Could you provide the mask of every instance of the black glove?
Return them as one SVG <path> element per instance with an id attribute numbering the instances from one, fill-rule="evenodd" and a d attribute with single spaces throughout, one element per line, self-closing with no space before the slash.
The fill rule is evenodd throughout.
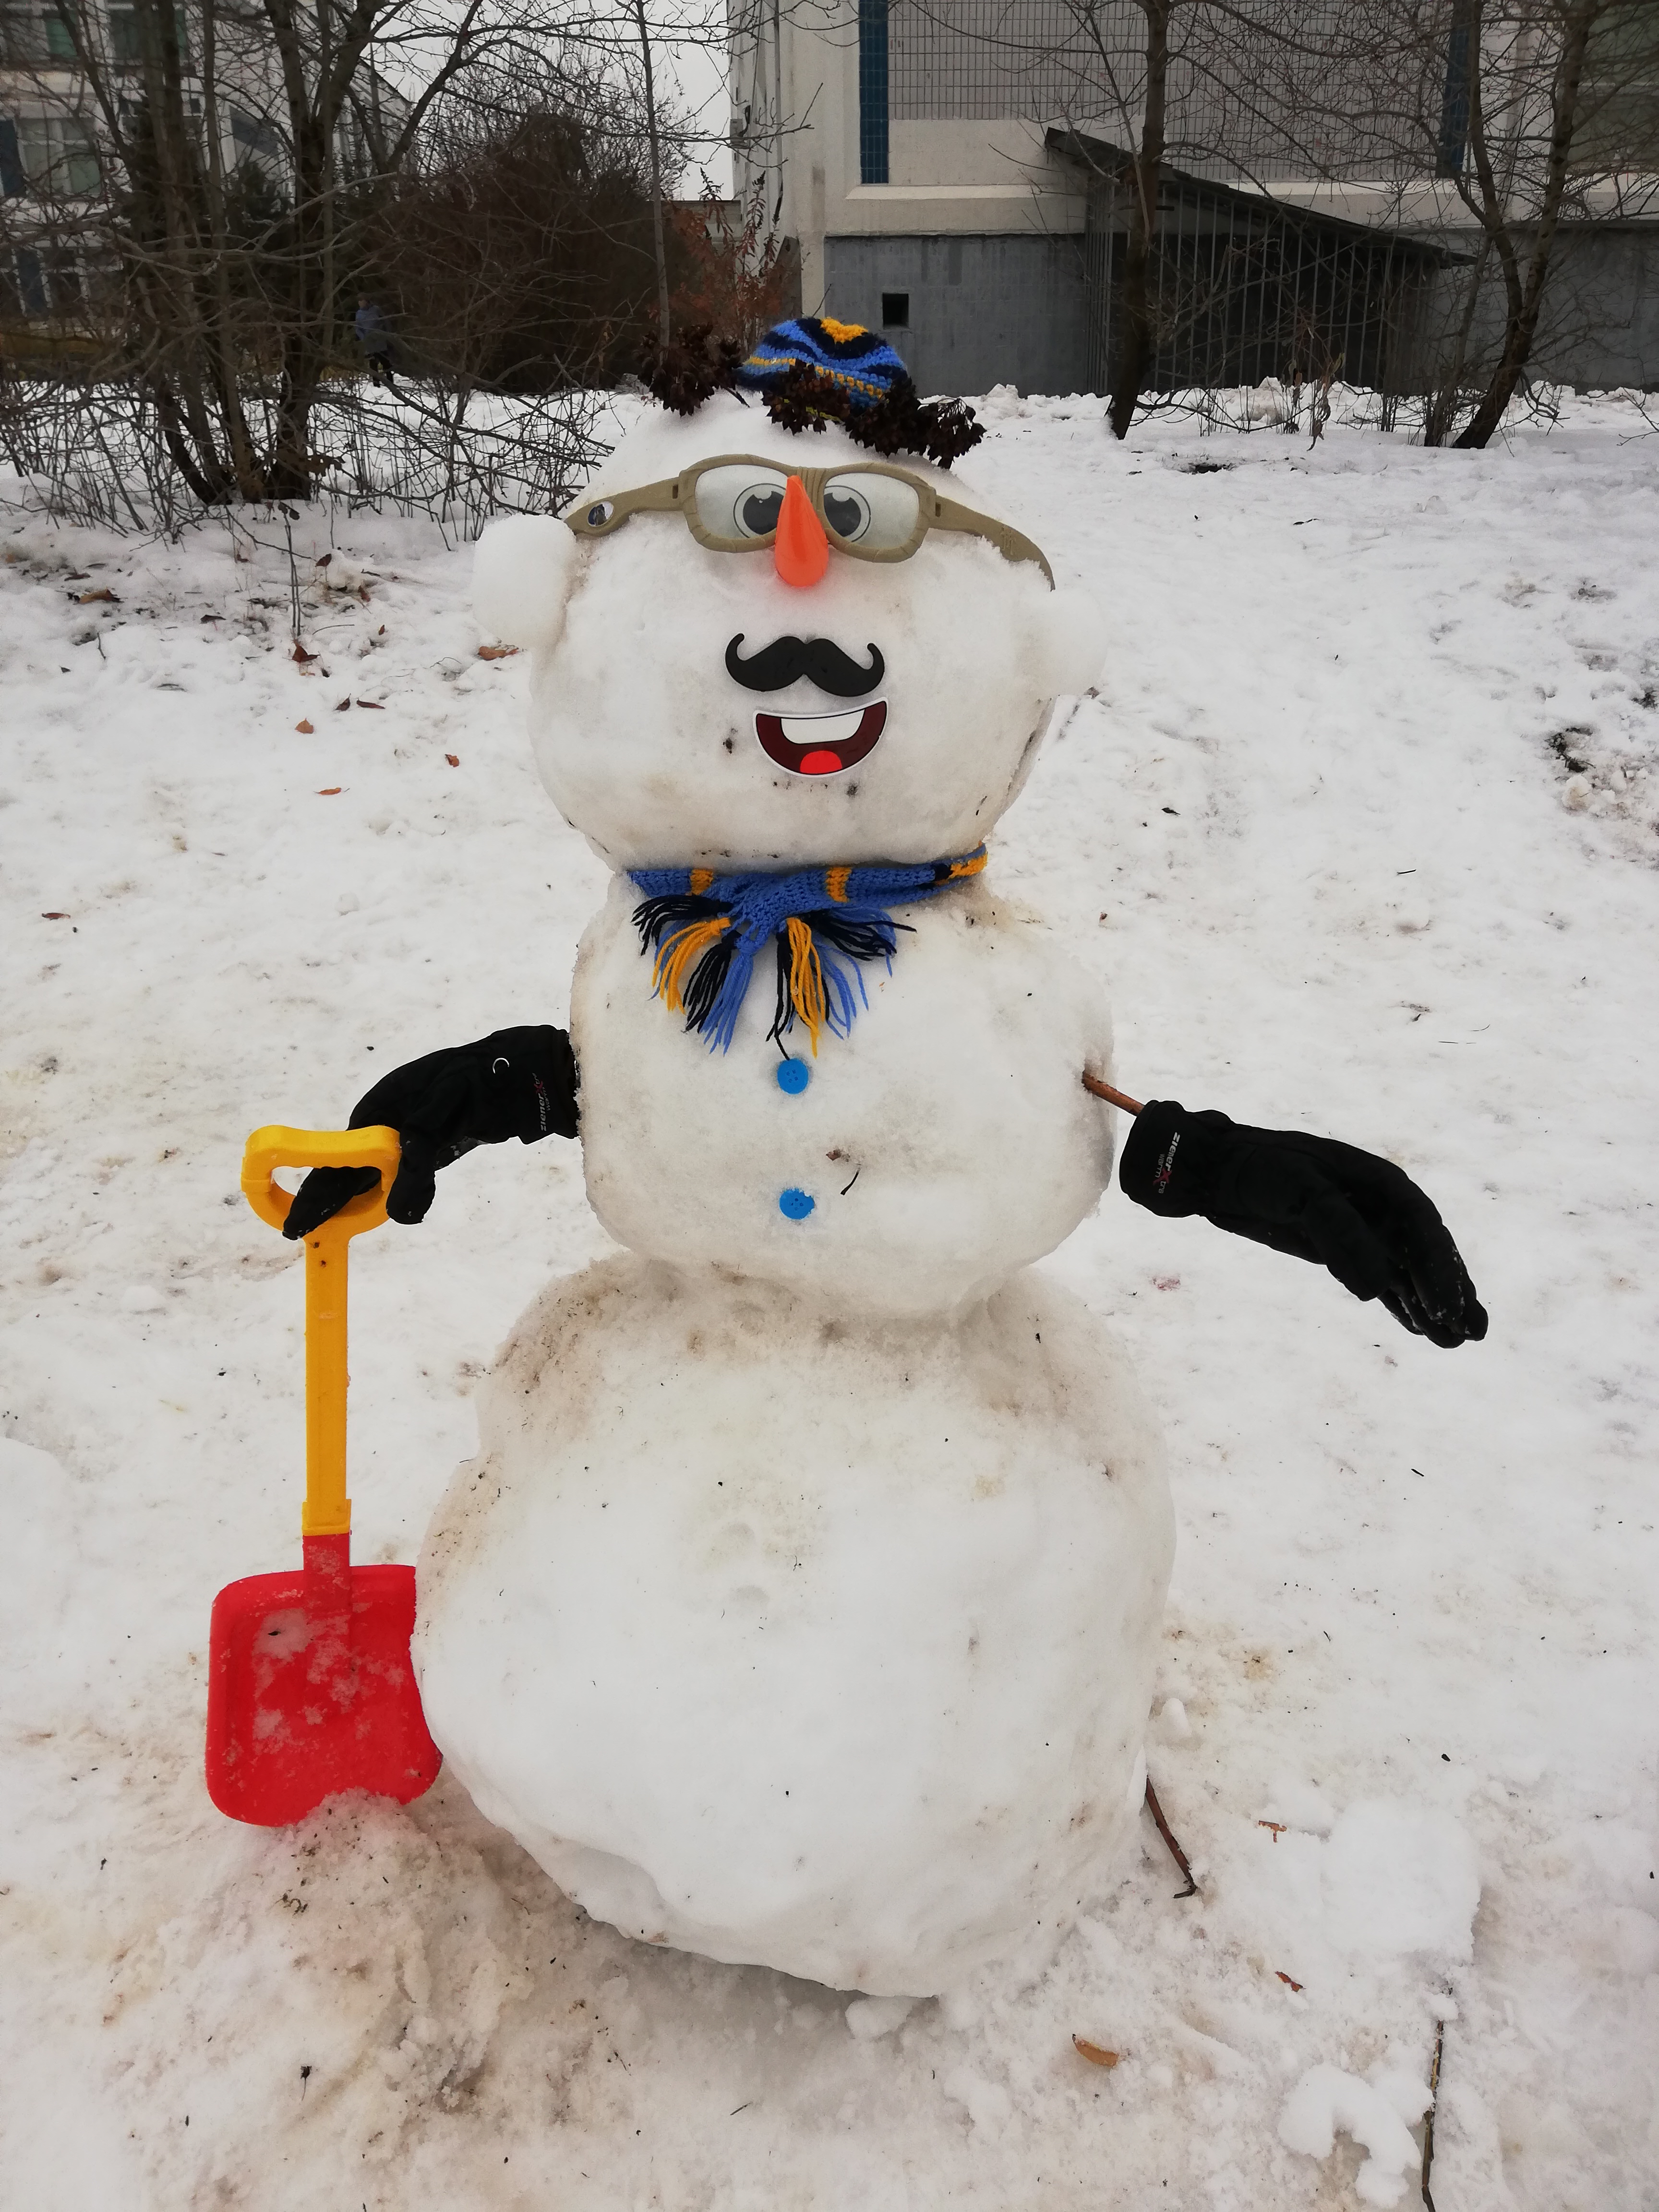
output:
<path id="1" fill-rule="evenodd" d="M 1457 1249 L 1431 1201 L 1397 1165 L 1328 1138 L 1237 1125 L 1218 1111 L 1188 1112 L 1175 1102 L 1151 1102 L 1136 1118 L 1120 1160 L 1120 1184 L 1127 1197 L 1162 1217 L 1200 1214 L 1221 1229 L 1325 1266 L 1339 1282 L 1362 1301 L 1378 1297 L 1405 1328 L 1447 1349 L 1486 1336 L 1488 1322 Z"/>
<path id="2" fill-rule="evenodd" d="M 402 1158 L 386 1206 L 391 1218 L 408 1225 L 422 1220 L 434 1198 L 435 1172 L 479 1145 L 501 1142 L 516 1135 L 527 1145 L 553 1133 L 573 1138 L 578 1130 L 577 1073 L 568 1035 L 551 1025 L 505 1029 L 468 1045 L 434 1052 L 389 1072 L 358 1102 L 349 1118 L 350 1128 L 385 1124 L 398 1131 Z M 313 1170 L 301 1183 L 283 1228 L 285 1237 L 301 1239 L 380 1179 L 374 1169 L 325 1168 Z"/>

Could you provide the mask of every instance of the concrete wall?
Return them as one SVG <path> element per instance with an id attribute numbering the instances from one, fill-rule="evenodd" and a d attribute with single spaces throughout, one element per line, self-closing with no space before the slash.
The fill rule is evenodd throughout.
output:
<path id="1" fill-rule="evenodd" d="M 1530 380 L 1589 391 L 1629 387 L 1659 391 L 1659 222 L 1625 221 L 1565 228 L 1556 239 L 1540 325 L 1526 372 Z M 1428 374 L 1462 322 L 1472 271 L 1467 264 L 1445 270 L 1425 313 L 1418 368 Z M 1481 273 L 1468 357 L 1475 375 L 1488 371 L 1501 348 L 1505 310 L 1501 276 L 1494 260 Z M 1532 243 L 1524 229 L 1517 236 L 1523 264 Z M 1459 236 L 1451 242 L 1472 255 L 1474 242 Z"/>
<path id="2" fill-rule="evenodd" d="M 825 311 L 835 317 L 881 329 L 905 361 L 919 388 L 926 394 L 977 394 L 1000 382 L 1012 382 L 1023 392 L 1068 393 L 1083 388 L 1088 356 L 1082 239 L 1008 234 L 830 236 L 824 240 Z M 908 295 L 908 327 L 882 323 L 883 294 Z"/>
<path id="3" fill-rule="evenodd" d="M 1648 390 L 1659 388 L 1659 223 L 1570 230 L 1557 240 L 1535 365 L 1538 374 L 1582 390 L 1633 386 Z"/>
<path id="4" fill-rule="evenodd" d="M 1066 393 L 1087 388 L 1090 354 L 1081 237 L 967 234 L 830 235 L 823 240 L 824 313 L 884 330 L 924 392 L 972 395 L 1008 381 L 1027 392 Z M 1659 391 L 1659 223 L 1627 223 L 1578 230 L 1558 241 L 1541 327 L 1529 370 L 1534 377 L 1587 390 L 1630 386 Z M 1442 281 L 1439 301 L 1425 316 L 1425 362 L 1458 319 L 1465 270 L 1454 267 Z M 1503 302 L 1494 271 L 1483 286 L 1474 349 L 1477 362 L 1499 339 Z M 908 326 L 883 323 L 883 294 L 908 295 Z"/>

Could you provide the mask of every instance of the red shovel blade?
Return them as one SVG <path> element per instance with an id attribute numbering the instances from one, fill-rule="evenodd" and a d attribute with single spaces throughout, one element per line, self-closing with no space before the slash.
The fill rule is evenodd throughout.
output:
<path id="1" fill-rule="evenodd" d="M 350 1566 L 348 1535 L 306 1537 L 303 1571 L 241 1578 L 218 1593 L 211 1616 L 206 1759 L 209 1794 L 222 1813 L 246 1822 L 274 1827 L 298 1820 L 333 1794 L 360 1790 L 407 1802 L 424 1793 L 437 1776 L 441 1758 L 427 1729 L 409 1655 L 416 1597 L 414 1569 L 406 1565 Z"/>

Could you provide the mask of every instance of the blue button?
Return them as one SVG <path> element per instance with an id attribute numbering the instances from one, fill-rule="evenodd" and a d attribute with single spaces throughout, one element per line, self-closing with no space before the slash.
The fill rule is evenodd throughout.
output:
<path id="1" fill-rule="evenodd" d="M 805 1220 L 815 1208 L 815 1200 L 812 1196 L 798 1188 L 792 1188 L 782 1191 L 779 1200 L 780 1209 L 786 1217 L 793 1220 Z"/>
<path id="2" fill-rule="evenodd" d="M 778 1085 L 786 1093 L 798 1095 L 805 1090 L 811 1080 L 811 1071 L 805 1062 L 797 1058 L 790 1058 L 781 1060 L 775 1072 Z"/>

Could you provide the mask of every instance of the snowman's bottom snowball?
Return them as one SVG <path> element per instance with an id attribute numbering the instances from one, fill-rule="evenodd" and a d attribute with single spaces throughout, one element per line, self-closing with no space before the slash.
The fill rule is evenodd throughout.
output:
<path id="1" fill-rule="evenodd" d="M 482 1455 L 457 1471 L 419 1564 L 415 1662 L 431 1732 L 477 1804 L 592 1913 L 636 1937 L 877 1994 L 936 1994 L 989 1961 L 1039 1957 L 1109 1875 L 1139 1811 L 1140 1755 L 1174 1536 L 1158 1438 L 1116 1342 L 1071 1295 L 1030 1271 L 950 1323 L 866 1325 L 826 1316 L 774 1287 L 671 1270 L 626 1255 L 550 1287 L 523 1316 L 479 1401 Z"/>

